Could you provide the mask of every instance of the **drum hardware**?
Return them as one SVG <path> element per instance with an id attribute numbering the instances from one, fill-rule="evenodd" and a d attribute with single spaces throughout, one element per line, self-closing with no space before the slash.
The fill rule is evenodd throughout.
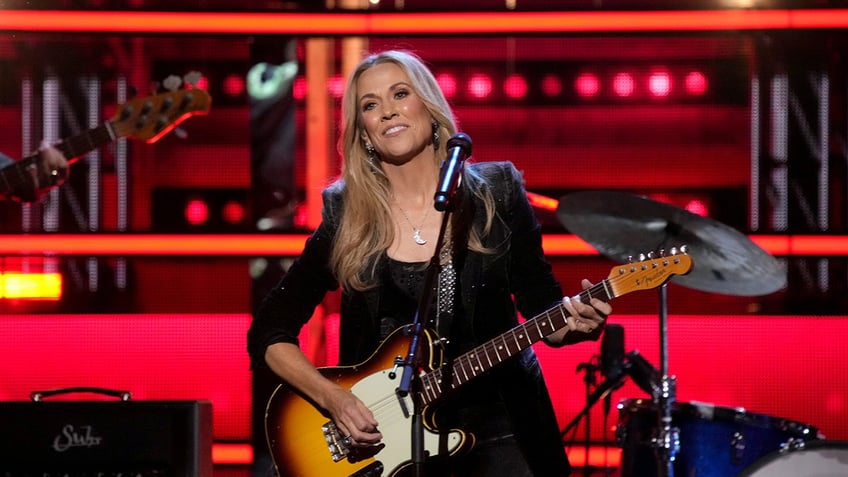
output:
<path id="1" fill-rule="evenodd" d="M 746 296 L 766 295 L 786 286 L 786 273 L 777 260 L 735 229 L 718 222 L 673 206 L 623 192 L 609 191 L 585 191 L 565 195 L 559 201 L 557 215 L 561 223 L 569 230 L 597 249 L 602 254 L 621 263 L 629 262 L 633 256 L 644 250 L 657 250 L 661 255 L 664 250 L 686 247 L 693 260 L 693 269 L 689 274 L 676 276 L 670 280 L 686 287 L 708 292 Z M 652 393 L 654 403 L 662 412 L 657 413 L 657 432 L 652 440 L 657 462 L 657 472 L 660 477 L 674 477 L 674 465 L 680 446 L 680 430 L 673 425 L 672 409 L 676 399 L 676 377 L 669 374 L 667 332 L 667 283 L 659 286 L 660 383 L 656 393 Z"/>
<path id="2" fill-rule="evenodd" d="M 688 402 L 675 402 L 672 406 L 673 428 L 679 429 L 679 451 L 673 464 L 675 473 L 682 476 L 719 477 L 735 476 L 767 456 L 775 454 L 792 454 L 822 442 L 816 428 L 800 423 L 761 414 L 752 413 L 740 408 L 727 408 L 705 403 L 692 401 Z M 654 477 L 664 470 L 656 457 L 657 416 L 663 414 L 654 401 L 646 399 L 625 399 L 618 404 L 619 415 L 619 425 L 616 430 L 616 441 L 623 450 L 622 455 L 621 477 Z M 758 474 L 757 477 L 773 477 L 768 474 Z"/>

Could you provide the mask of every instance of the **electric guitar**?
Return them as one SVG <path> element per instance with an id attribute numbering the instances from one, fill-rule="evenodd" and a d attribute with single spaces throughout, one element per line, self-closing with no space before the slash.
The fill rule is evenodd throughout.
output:
<path id="1" fill-rule="evenodd" d="M 424 447 L 428 456 L 449 456 L 470 448 L 474 442 L 474 436 L 459 429 L 439 430 L 434 423 L 433 405 L 443 396 L 558 330 L 567 326 L 565 306 L 558 305 L 456 358 L 448 365 L 443 365 L 443 356 L 437 335 L 426 329 L 416 352 L 426 364 L 418 376 L 420 390 L 401 399 L 395 391 L 399 387 L 403 361 L 408 351 L 411 325 L 399 328 L 386 338 L 374 354 L 364 362 L 356 366 L 318 368 L 324 376 L 352 392 L 365 403 L 377 420 L 384 440 L 373 446 L 351 446 L 324 411 L 295 390 L 283 384 L 279 385 L 272 394 L 267 405 L 265 419 L 266 435 L 274 463 L 280 476 L 315 477 L 397 475 L 411 469 L 411 418 L 405 410 L 413 410 L 412 395 L 420 402 L 425 430 Z M 613 267 L 608 278 L 579 293 L 579 299 L 586 304 L 592 297 L 606 301 L 634 291 L 657 288 L 674 276 L 688 273 L 692 267 L 691 256 L 676 251 L 671 255 Z"/>
<path id="2" fill-rule="evenodd" d="M 192 88 L 166 92 L 146 97 L 132 99 L 119 106 L 117 111 L 111 119 L 98 126 L 64 139 L 53 145 L 62 152 L 70 164 L 77 161 L 80 157 L 97 148 L 112 142 L 122 137 L 140 139 L 150 144 L 157 141 L 183 121 L 194 115 L 207 114 L 211 106 L 211 99 L 207 91 Z M 29 167 L 37 165 L 41 158 L 37 152 L 0 169 L 0 196 L 6 196 L 23 185 L 33 181 Z"/>

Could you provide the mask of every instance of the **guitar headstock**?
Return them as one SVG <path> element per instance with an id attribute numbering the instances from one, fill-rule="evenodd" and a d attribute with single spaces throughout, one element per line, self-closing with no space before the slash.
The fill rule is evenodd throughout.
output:
<path id="1" fill-rule="evenodd" d="M 187 88 L 155 94 L 151 96 L 131 99 L 118 107 L 118 111 L 113 117 L 110 122 L 115 132 L 119 137 L 126 136 L 143 140 L 149 143 L 154 143 L 182 122 L 191 116 L 208 114 L 211 106 L 211 98 L 207 92 L 201 89 Z"/>
<path id="2" fill-rule="evenodd" d="M 646 290 L 656 288 L 664 284 L 675 275 L 685 275 L 691 271 L 693 264 L 691 256 L 686 253 L 685 248 L 681 250 L 673 249 L 669 255 L 654 256 L 649 255 L 641 261 L 619 265 L 612 268 L 608 277 L 608 281 L 613 290 L 613 296 L 619 296 L 637 290 Z"/>

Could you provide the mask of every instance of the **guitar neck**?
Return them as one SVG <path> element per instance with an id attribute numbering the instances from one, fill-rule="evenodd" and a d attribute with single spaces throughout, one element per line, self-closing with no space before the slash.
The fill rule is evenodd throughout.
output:
<path id="1" fill-rule="evenodd" d="M 429 405 L 441 397 L 443 393 L 455 389 L 543 339 L 545 337 L 566 326 L 568 313 L 564 306 L 560 304 L 551 308 L 505 333 L 455 358 L 449 366 L 443 366 L 421 377 L 421 401 L 423 405 Z M 588 303 L 591 298 L 597 298 L 607 302 L 615 296 L 610 290 L 608 278 L 579 293 L 580 302 Z M 447 384 L 447 389 L 442 388 Z"/>
<path id="2" fill-rule="evenodd" d="M 76 135 L 64 139 L 60 142 L 53 145 L 62 152 L 69 162 L 75 162 L 80 157 L 100 147 L 108 144 L 116 140 L 118 136 L 111 124 L 108 120 L 99 126 L 95 127 Z"/>
<path id="3" fill-rule="evenodd" d="M 118 137 L 111 123 L 107 121 L 101 125 L 65 139 L 52 145 L 63 153 L 69 164 L 77 161 L 81 156 L 113 141 Z M 33 180 L 31 174 L 27 169 L 41 159 L 37 152 L 9 165 L 0 170 L 0 195 L 6 195 L 15 190 L 20 186 Z"/>

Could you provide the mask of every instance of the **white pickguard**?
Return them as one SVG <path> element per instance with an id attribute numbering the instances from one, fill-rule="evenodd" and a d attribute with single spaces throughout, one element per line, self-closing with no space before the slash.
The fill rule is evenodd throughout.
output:
<path id="1" fill-rule="evenodd" d="M 405 416 L 398 397 L 395 391 L 400 384 L 402 370 L 394 370 L 397 374 L 393 380 L 389 375 L 393 370 L 387 369 L 364 377 L 350 389 L 372 412 L 379 423 L 378 429 L 384 435 L 381 444 L 386 445 L 374 458 L 382 463 L 387 474 L 391 474 L 397 467 L 412 459 L 412 418 Z M 428 456 L 438 455 L 439 438 L 447 438 L 446 448 L 449 454 L 454 453 L 462 442 L 462 433 L 456 431 L 439 434 L 430 431 L 424 427 L 424 449 Z M 411 399 L 408 395 L 404 398 L 406 409 L 413 411 Z"/>

